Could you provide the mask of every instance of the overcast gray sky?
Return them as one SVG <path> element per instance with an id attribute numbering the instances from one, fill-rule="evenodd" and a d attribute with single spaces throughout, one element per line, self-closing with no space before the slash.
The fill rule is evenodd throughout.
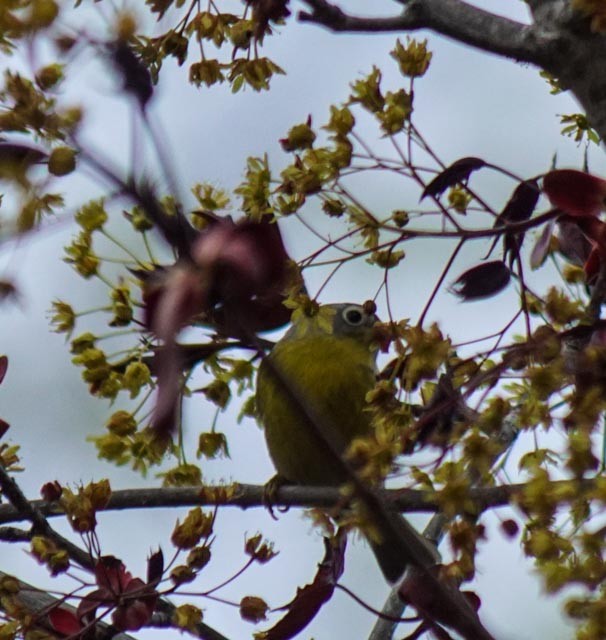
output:
<path id="1" fill-rule="evenodd" d="M 168 62 L 151 111 L 167 145 L 183 195 L 196 181 L 207 181 L 230 190 L 242 179 L 247 156 L 267 153 L 276 170 L 289 161 L 277 142 L 294 125 L 311 115 L 315 124 L 326 122 L 329 105 L 347 99 L 349 83 L 379 65 L 387 86 L 397 87 L 401 80 L 390 54 L 396 35 L 338 35 L 290 20 L 279 36 L 268 39 L 265 49 L 289 74 L 275 78 L 269 93 L 247 91 L 233 97 L 227 87 L 197 90 L 186 83 L 187 70 Z M 104 402 L 89 398 L 61 337 L 50 332 L 46 315 L 53 298 L 68 299 L 80 308 L 96 306 L 106 289 L 82 282 L 60 261 L 61 247 L 76 230 L 68 223 L 17 243 L 5 243 L 0 255 L 1 277 L 14 276 L 22 294 L 20 306 L 2 305 L 0 351 L 10 355 L 10 371 L 0 390 L 0 415 L 11 423 L 11 439 L 21 444 L 25 472 L 17 479 L 33 498 L 44 481 L 57 479 L 64 483 L 111 477 L 114 489 L 144 484 L 138 475 L 100 463 L 85 436 L 100 432 L 110 409 Z M 560 136 L 559 114 L 578 110 L 567 95 L 553 96 L 535 69 L 474 51 L 423 31 L 415 36 L 428 39 L 434 55 L 428 75 L 415 86 L 416 123 L 445 163 L 463 156 L 480 156 L 528 178 L 546 170 L 556 152 L 560 166 L 582 166 L 582 148 Z M 227 511 L 219 513 L 217 553 L 227 560 L 210 564 L 203 585 L 212 585 L 240 566 L 244 534 L 262 530 L 282 552 L 270 566 L 252 569 L 223 594 L 236 600 L 250 593 L 266 598 L 272 607 L 285 604 L 312 576 L 323 551 L 319 536 L 295 509 L 274 521 L 263 511 Z M 547 601 L 515 542 L 505 542 L 498 531 L 498 520 L 487 518 L 490 539 L 479 554 L 476 587 L 481 597 L 483 619 L 499 640 L 570 637 L 553 602 Z M 86 109 L 86 140 L 123 165 L 127 165 L 132 113 L 102 63 L 89 57 L 65 90 L 65 98 L 82 102 Z M 103 515 L 100 528 L 104 552 L 123 557 L 134 574 L 143 574 L 148 550 L 160 544 L 169 551 L 168 537 L 178 513 L 169 511 Z M 221 418 L 221 427 L 229 434 L 232 459 L 207 464 L 207 479 L 264 483 L 272 474 L 261 433 L 251 421 L 236 425 L 236 408 Z M 418 315 L 441 267 L 447 250 L 437 242 L 412 248 L 394 285 L 396 313 L 405 318 Z M 460 341 L 499 324 L 516 303 L 513 291 L 486 302 L 462 305 L 447 294 L 439 296 L 429 318 L 443 322 L 443 329 Z M 373 623 L 372 617 L 344 595 L 338 593 L 301 637 L 323 640 L 343 637 L 364 638 Z M 388 591 L 366 546 L 359 540 L 350 545 L 345 584 L 378 608 Z M 377 275 L 344 270 L 323 292 L 322 301 L 362 300 L 375 294 Z M 378 211 L 417 206 L 409 192 L 380 182 L 363 185 L 364 204 Z M 206 621 L 231 638 L 250 637 L 254 627 L 240 621 L 236 609 L 203 602 Z M 43 574 L 32 571 L 32 560 L 5 545 L 0 548 L 1 568 L 41 584 L 53 584 Z M 498 208 L 515 185 L 495 176 L 478 179 L 489 202 Z M 186 421 L 189 441 L 213 419 L 201 404 L 188 403 Z M 285 225 L 284 234 L 293 256 L 305 256 L 313 239 L 298 227 Z M 352 12 L 395 13 L 399 6 L 396 2 L 352 0 L 341 4 Z M 93 183 L 76 179 L 65 181 L 71 206 L 86 199 L 96 188 Z M 524 2 L 498 0 L 474 3 L 525 20 Z M 103 17 L 112 18 L 110 3 L 88 7 L 88 27 L 99 32 Z M 473 264 L 488 247 L 479 244 L 476 252 L 463 255 L 454 270 L 455 275 Z M 312 271 L 307 282 L 313 294 L 327 273 Z M 595 172 L 606 169 L 600 151 L 590 159 Z M 66 1 L 64 19 L 75 25 L 79 19 Z M 372 142 L 375 132 L 369 128 L 365 133 Z M 158 169 L 149 158 L 149 173 Z M 535 275 L 539 284 L 550 275 Z M 146 484 L 156 483 L 152 473 Z"/>

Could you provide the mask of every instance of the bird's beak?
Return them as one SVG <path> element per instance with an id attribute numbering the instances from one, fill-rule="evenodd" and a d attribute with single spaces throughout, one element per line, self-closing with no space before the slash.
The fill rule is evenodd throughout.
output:
<path id="1" fill-rule="evenodd" d="M 381 352 L 387 353 L 392 340 L 393 335 L 390 324 L 379 322 L 372 327 L 372 339 L 378 346 Z"/>

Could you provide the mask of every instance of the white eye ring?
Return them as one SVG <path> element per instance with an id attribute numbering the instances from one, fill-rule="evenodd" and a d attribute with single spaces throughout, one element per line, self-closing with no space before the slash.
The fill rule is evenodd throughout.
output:
<path id="1" fill-rule="evenodd" d="M 347 324 L 354 327 L 359 326 L 363 324 L 365 319 L 365 314 L 362 308 L 356 305 L 352 305 L 344 309 L 342 315 L 343 318 Z"/>

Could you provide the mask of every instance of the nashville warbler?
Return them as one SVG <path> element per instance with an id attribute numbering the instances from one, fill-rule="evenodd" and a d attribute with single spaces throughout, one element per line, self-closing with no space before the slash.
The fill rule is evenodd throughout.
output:
<path id="1" fill-rule="evenodd" d="M 351 478 L 341 458 L 354 438 L 370 435 L 372 431 L 371 415 L 366 409 L 366 394 L 374 387 L 378 346 L 373 340 L 373 326 L 379 320 L 374 313 L 357 304 L 330 304 L 321 306 L 316 314 L 309 318 L 299 310 L 293 314 L 292 326 L 261 364 L 257 378 L 256 402 L 259 417 L 264 429 L 270 455 L 280 478 L 293 484 L 322 486 L 343 484 Z M 369 541 L 381 569 L 387 580 L 393 582 L 401 576 L 406 566 L 405 560 L 390 541 L 391 532 L 379 532 Z M 395 511 L 392 517 L 402 519 Z"/>

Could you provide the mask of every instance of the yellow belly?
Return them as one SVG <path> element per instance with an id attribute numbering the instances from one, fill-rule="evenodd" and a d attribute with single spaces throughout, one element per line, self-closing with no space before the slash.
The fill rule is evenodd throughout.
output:
<path id="1" fill-rule="evenodd" d="M 346 479 L 334 455 L 316 434 L 315 430 L 274 376 L 273 369 L 277 371 L 298 398 L 304 403 L 317 426 L 329 436 L 339 454 L 344 452 L 354 437 L 368 434 L 370 430 L 370 414 L 364 410 L 366 393 L 373 387 L 375 380 L 373 355 L 367 346 L 353 339 L 316 336 L 278 343 L 269 356 L 270 365 L 261 363 L 257 380 L 257 408 L 264 428 L 269 452 L 278 473 L 290 482 L 308 485 L 335 485 L 343 483 Z"/>

